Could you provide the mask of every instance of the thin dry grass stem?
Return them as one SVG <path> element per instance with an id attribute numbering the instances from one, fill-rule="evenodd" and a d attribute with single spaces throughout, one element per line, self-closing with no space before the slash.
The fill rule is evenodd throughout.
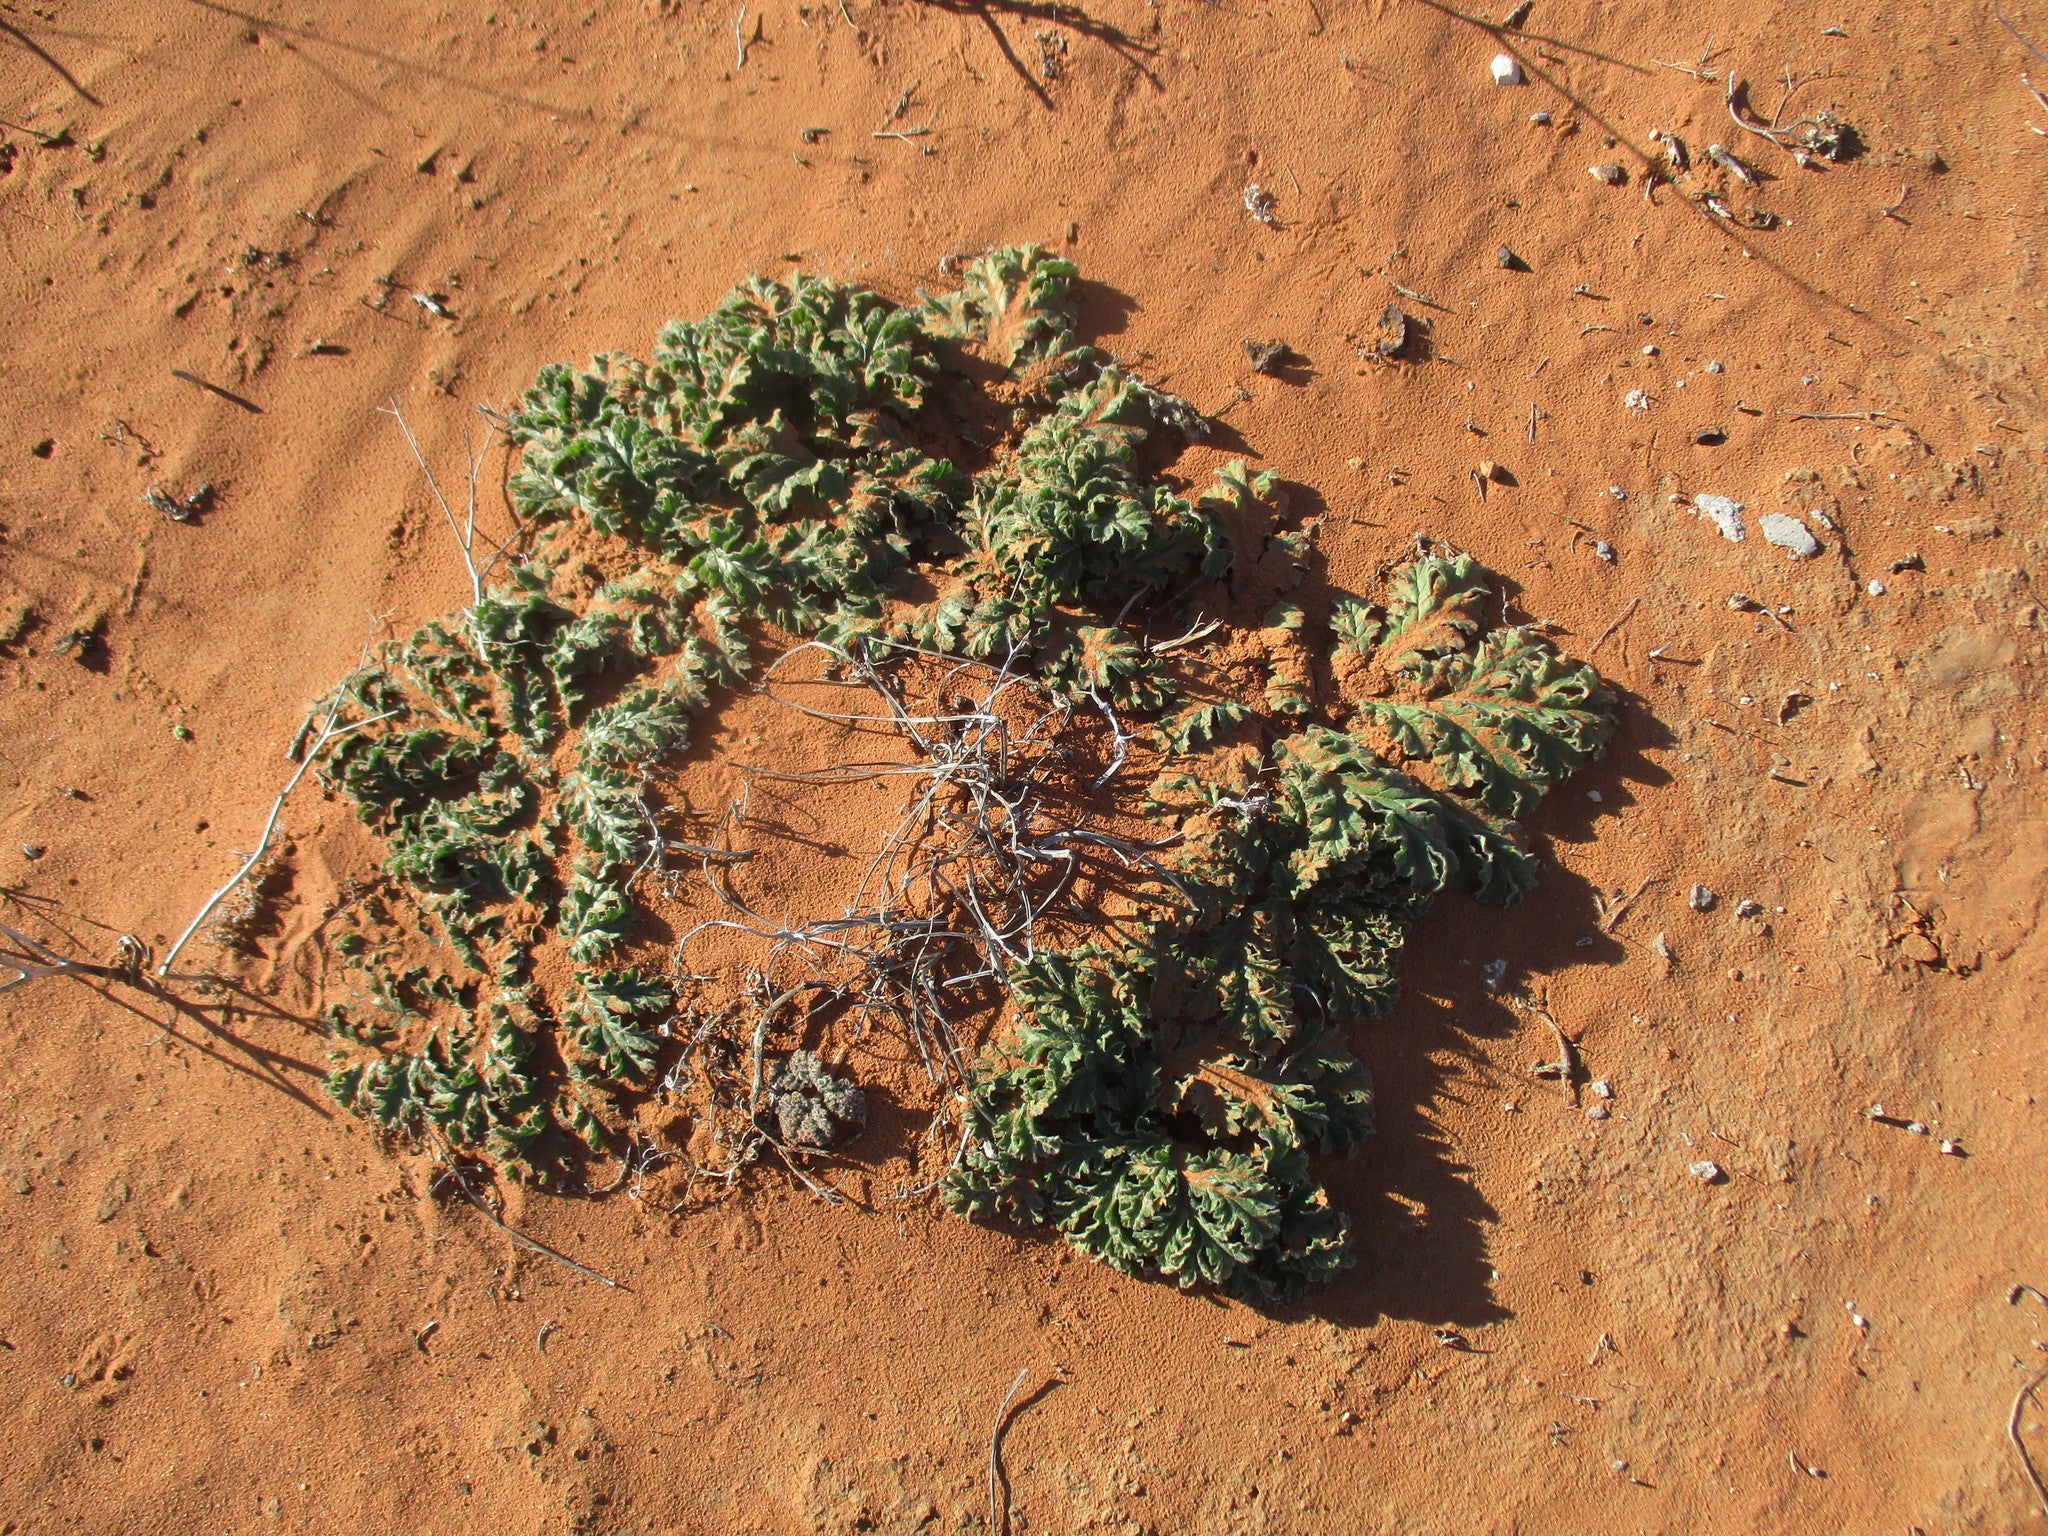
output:
<path id="1" fill-rule="evenodd" d="M 289 797 L 326 748 L 335 739 L 390 717 L 397 711 L 387 711 L 344 726 L 337 723 L 343 700 L 343 690 L 337 690 L 324 722 L 299 765 L 275 799 L 256 846 L 230 880 L 209 898 L 164 956 L 156 970 L 158 980 L 168 979 L 173 961 L 216 910 L 265 858 Z"/>
<path id="2" fill-rule="evenodd" d="M 69 975 L 103 974 L 104 968 L 60 956 L 30 937 L 6 925 L 0 925 L 0 933 L 8 942 L 7 947 L 0 947 L 0 969 L 15 971 L 13 979 L 0 982 L 0 995 L 33 981 Z"/>
<path id="3" fill-rule="evenodd" d="M 464 517 L 459 525 L 455 510 L 442 490 L 411 427 L 395 400 L 379 410 L 395 419 L 454 538 L 468 574 L 472 592 L 472 609 L 483 601 L 485 582 L 526 530 L 516 524 L 507 537 L 491 549 L 480 567 L 477 562 L 478 482 L 482 460 L 466 433 L 464 442 L 468 471 L 468 493 Z M 484 417 L 496 423 L 488 410 Z"/>
<path id="4" fill-rule="evenodd" d="M 583 1264 L 506 1223 L 476 1192 L 459 1160 L 438 1144 L 435 1148 L 437 1160 L 442 1163 L 442 1174 L 452 1180 L 467 1202 L 490 1223 L 517 1245 L 555 1260 L 576 1272 L 613 1289 L 630 1290 L 624 1283 Z"/>
<path id="5" fill-rule="evenodd" d="M 1007 1486 L 1002 1474 L 1000 1460 L 1001 1441 L 1012 1404 L 1030 1376 L 1030 1368 L 1026 1367 L 1019 1371 L 1001 1402 L 992 1428 L 989 1449 L 988 1487 L 990 1508 L 990 1536 L 1002 1536 L 1008 1524 Z"/>

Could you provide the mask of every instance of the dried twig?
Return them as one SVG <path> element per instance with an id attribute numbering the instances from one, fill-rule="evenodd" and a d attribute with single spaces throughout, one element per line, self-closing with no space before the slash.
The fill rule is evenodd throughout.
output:
<path id="1" fill-rule="evenodd" d="M 174 959 L 220 904 L 242 883 L 265 857 L 289 797 L 329 743 L 340 737 L 390 717 L 398 711 L 387 711 L 344 726 L 337 723 L 343 704 L 343 690 L 337 690 L 325 720 L 302 761 L 276 797 L 256 846 L 230 880 L 212 895 L 164 956 L 156 971 L 158 979 L 168 977 Z"/>
<path id="2" fill-rule="evenodd" d="M 1660 883 L 1660 877 L 1652 876 L 1645 878 L 1633 893 L 1619 897 L 1611 905 L 1604 908 L 1597 924 L 1598 930 L 1603 933 L 1611 933 L 1635 902 L 1641 898 L 1651 886 Z"/>
<path id="3" fill-rule="evenodd" d="M 1635 611 L 1643 599 L 1638 596 L 1631 599 L 1618 616 L 1607 627 L 1596 640 L 1587 653 L 1589 662 L 1598 652 L 1608 639 L 1612 637 Z"/>
<path id="4" fill-rule="evenodd" d="M 2044 1367 L 2031 1378 L 2015 1398 L 2008 1421 L 2008 1436 L 2041 1503 L 2044 1514 L 2048 1514 L 2048 1486 L 2033 1461 L 2020 1435 L 2020 1423 L 2026 1402 L 2043 1383 L 2048 1381 L 2048 1367 Z"/>
<path id="5" fill-rule="evenodd" d="M 0 967 L 17 973 L 13 979 L 0 983 L 1 994 L 32 981 L 72 974 L 99 974 L 102 968 L 60 956 L 24 934 L 10 927 L 0 924 L 0 931 L 17 949 L 0 948 Z"/>
<path id="6" fill-rule="evenodd" d="M 491 552 L 482 567 L 477 565 L 475 548 L 478 507 L 478 485 L 481 457 L 471 449 L 466 436 L 465 447 L 468 463 L 468 497 L 464 522 L 458 527 L 455 515 L 400 408 L 394 400 L 380 410 L 396 419 L 457 544 L 471 582 L 473 606 L 482 602 L 485 581 L 525 530 L 517 525 Z"/>
<path id="7" fill-rule="evenodd" d="M 1000 1444 L 1012 1403 L 1030 1375 L 1030 1367 L 1020 1370 L 1002 1401 L 995 1419 L 990 1439 L 988 1480 L 991 1536 L 1002 1536 L 1007 1527 L 1009 1506 L 1006 1481 L 1002 1476 L 1000 1464 Z"/>
<path id="8" fill-rule="evenodd" d="M 472 1188 L 460 1163 L 451 1156 L 444 1163 L 444 1170 L 453 1180 L 468 1203 L 516 1244 L 553 1259 L 578 1273 L 614 1289 L 631 1290 L 625 1284 L 579 1262 L 511 1226 L 500 1218 Z"/>

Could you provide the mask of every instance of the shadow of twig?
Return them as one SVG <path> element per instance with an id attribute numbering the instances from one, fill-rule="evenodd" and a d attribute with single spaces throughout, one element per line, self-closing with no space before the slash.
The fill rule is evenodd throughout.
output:
<path id="1" fill-rule="evenodd" d="M 103 102 L 83 85 L 64 65 L 35 42 L 22 30 L 4 20 L 0 20 L 0 35 L 5 35 L 59 76 L 73 92 L 94 106 L 104 106 Z"/>

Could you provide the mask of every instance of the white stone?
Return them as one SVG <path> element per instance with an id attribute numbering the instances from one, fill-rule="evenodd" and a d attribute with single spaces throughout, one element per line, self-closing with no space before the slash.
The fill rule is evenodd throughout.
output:
<path id="1" fill-rule="evenodd" d="M 1494 83 L 1498 86 L 1514 85 L 1523 83 L 1524 76 L 1519 62 L 1510 54 L 1502 53 L 1496 55 L 1491 62 L 1490 69 Z"/>
<path id="2" fill-rule="evenodd" d="M 1768 543 L 1787 550 L 1796 559 L 1810 558 L 1820 552 L 1821 546 L 1813 534 L 1798 518 L 1782 513 L 1768 513 L 1758 519 L 1759 531 Z"/>
<path id="3" fill-rule="evenodd" d="M 1745 511 L 1744 504 L 1725 496 L 1707 493 L 1694 496 L 1693 503 L 1695 511 L 1711 520 L 1718 528 L 1724 538 L 1734 542 L 1741 542 L 1746 538 L 1740 515 Z"/>

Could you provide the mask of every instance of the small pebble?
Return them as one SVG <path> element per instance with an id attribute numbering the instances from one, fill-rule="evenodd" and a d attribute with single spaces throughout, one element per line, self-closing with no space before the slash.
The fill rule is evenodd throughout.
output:
<path id="1" fill-rule="evenodd" d="M 1813 534 L 1799 519 L 1783 513 L 1768 513 L 1758 519 L 1759 531 L 1768 543 L 1787 550 L 1794 559 L 1810 558 L 1820 552 L 1821 546 Z"/>
<path id="2" fill-rule="evenodd" d="M 32 862 L 40 859 L 46 854 L 47 850 L 45 846 L 27 843 L 23 843 L 21 847 L 21 853 L 25 859 Z"/>
<path id="3" fill-rule="evenodd" d="M 1593 178 L 1610 187 L 1618 187 L 1626 183 L 1627 173 L 1623 166 L 1614 162 L 1593 165 L 1587 169 Z"/>
<path id="4" fill-rule="evenodd" d="M 1652 402 L 1649 393 L 1643 389 L 1637 388 L 1628 392 L 1623 402 L 1625 408 L 1638 414 L 1648 411 Z"/>
<path id="5" fill-rule="evenodd" d="M 1654 357 L 1659 355 L 1660 349 L 1656 344 L 1649 344 L 1642 347 L 1642 355 L 1649 357 Z"/>
<path id="6" fill-rule="evenodd" d="M 1727 600 L 1728 606 L 1735 611 L 1751 611 L 1758 607 L 1754 600 L 1745 593 L 1738 592 L 1730 594 Z"/>
<path id="7" fill-rule="evenodd" d="M 1762 914 L 1763 908 L 1761 904 L 1751 899 L 1743 899 L 1738 904 L 1735 910 L 1735 915 L 1739 918 L 1748 918 Z"/>
<path id="8" fill-rule="evenodd" d="M 1587 1118 L 1594 1121 L 1604 1121 L 1609 1118 L 1610 1112 L 1605 1105 L 1595 1104 L 1587 1108 L 1586 1113 Z"/>
<path id="9" fill-rule="evenodd" d="M 1962 1157 L 1962 1149 L 1959 1142 L 1951 1139 L 1944 1139 L 1939 1144 L 1939 1150 L 1945 1155 Z"/>
<path id="10" fill-rule="evenodd" d="M 1872 579 L 1867 586 L 1867 591 L 1870 596 L 1883 596 L 1887 590 L 1885 583 L 1877 579 Z"/>
<path id="11" fill-rule="evenodd" d="M 1625 500 L 1627 493 L 1623 486 L 1616 484 L 1608 487 L 1608 494 L 1617 501 Z"/>
<path id="12" fill-rule="evenodd" d="M 1597 558 L 1608 563 L 1615 563 L 1616 555 L 1611 545 L 1603 540 L 1596 540 L 1593 545 L 1593 549 Z"/>
<path id="13" fill-rule="evenodd" d="M 1605 1080 L 1594 1080 L 1588 1085 L 1589 1091 L 1599 1098 L 1604 1099 L 1610 1099 L 1614 1096 L 1611 1084 Z"/>
<path id="14" fill-rule="evenodd" d="M 1529 121 L 1533 124 L 1539 126 L 1549 126 L 1552 121 L 1552 115 L 1546 111 L 1539 111 L 1530 115 Z"/>
<path id="15" fill-rule="evenodd" d="M 1492 58 L 1490 70 L 1494 83 L 1498 86 L 1516 85 L 1522 83 L 1524 78 L 1522 69 L 1518 61 L 1511 54 L 1501 53 Z"/>
<path id="16" fill-rule="evenodd" d="M 177 724 L 173 726 L 171 734 L 179 741 L 188 741 L 192 739 L 192 733 L 189 728 L 182 724 Z"/>
<path id="17" fill-rule="evenodd" d="M 1704 884 L 1696 883 L 1690 888 L 1689 903 L 1693 911 L 1704 913 L 1712 910 L 1717 902 L 1716 894 Z"/>
<path id="18" fill-rule="evenodd" d="M 1710 374 L 1719 375 L 1725 371 L 1723 364 L 1717 360 L 1710 360 L 1705 366 L 1705 371 Z"/>
<path id="19" fill-rule="evenodd" d="M 1915 1120 L 1907 1123 L 1905 1129 L 1910 1134 L 1924 1137 L 1929 1134 L 1929 1128 L 1923 1123 Z"/>
<path id="20" fill-rule="evenodd" d="M 1710 1160 L 1703 1160 L 1690 1164 L 1689 1172 L 1706 1183 L 1715 1183 L 1723 1179 L 1723 1171 L 1718 1164 Z"/>
<path id="21" fill-rule="evenodd" d="M 1585 797 L 1592 803 L 1602 803 L 1603 797 L 1600 791 L 1596 790 L 1588 790 Z"/>

